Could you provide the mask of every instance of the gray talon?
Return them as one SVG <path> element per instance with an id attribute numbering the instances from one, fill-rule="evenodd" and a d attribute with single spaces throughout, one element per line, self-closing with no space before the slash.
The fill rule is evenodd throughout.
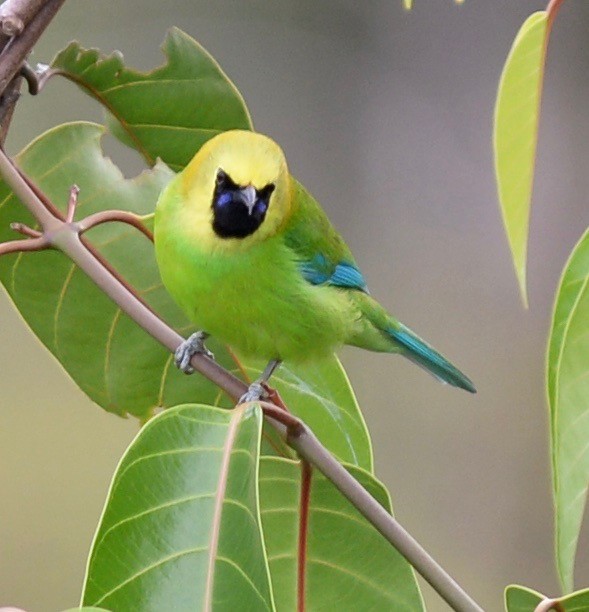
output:
<path id="1" fill-rule="evenodd" d="M 250 385 L 247 392 L 241 396 L 238 403 L 255 402 L 267 399 L 268 397 L 268 393 L 263 385 L 266 384 L 273 373 L 282 361 L 278 359 L 271 359 L 259 378 Z"/>
<path id="2" fill-rule="evenodd" d="M 203 354 L 214 360 L 214 355 L 204 346 L 204 342 L 208 336 L 207 332 L 199 331 L 194 333 L 187 339 L 182 342 L 176 350 L 174 354 L 174 360 L 177 367 L 186 374 L 191 374 L 195 371 L 190 364 L 191 358 L 196 354 Z"/>
<path id="3" fill-rule="evenodd" d="M 264 388 L 261 383 L 256 381 L 252 383 L 249 387 L 247 392 L 240 397 L 238 404 L 249 402 L 256 402 L 261 400 L 267 398 L 267 392 Z"/>

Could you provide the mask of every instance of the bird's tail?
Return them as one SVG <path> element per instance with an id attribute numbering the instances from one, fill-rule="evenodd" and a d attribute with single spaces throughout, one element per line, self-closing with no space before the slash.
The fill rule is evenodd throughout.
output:
<path id="1" fill-rule="evenodd" d="M 471 380 L 461 372 L 443 356 L 403 324 L 397 323 L 386 329 L 386 333 L 399 345 L 401 354 L 423 368 L 441 381 L 476 394 L 476 390 Z"/>

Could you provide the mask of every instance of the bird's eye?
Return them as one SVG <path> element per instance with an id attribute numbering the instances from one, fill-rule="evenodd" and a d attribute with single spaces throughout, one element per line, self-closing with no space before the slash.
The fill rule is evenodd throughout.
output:
<path id="1" fill-rule="evenodd" d="M 231 193 L 225 192 L 220 195 L 216 201 L 216 205 L 221 208 L 225 206 L 230 203 L 231 203 L 232 199 L 232 197 Z"/>
<path id="2" fill-rule="evenodd" d="M 266 201 L 262 199 L 259 199 L 255 205 L 254 210 L 260 214 L 265 214 L 268 208 L 268 205 Z"/>
<path id="3" fill-rule="evenodd" d="M 217 172 L 216 179 L 216 183 L 217 185 L 221 185 L 225 183 L 228 179 L 228 175 L 221 169 L 220 168 Z"/>

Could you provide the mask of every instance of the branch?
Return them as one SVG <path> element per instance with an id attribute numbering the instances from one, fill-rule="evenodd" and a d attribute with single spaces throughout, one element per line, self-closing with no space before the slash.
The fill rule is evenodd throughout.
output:
<path id="1" fill-rule="evenodd" d="M 351 502 L 397 549 L 455 610 L 469 612 L 482 610 L 406 531 L 395 520 L 333 457 L 304 423 L 278 406 L 263 402 L 263 407 L 267 420 L 305 460 L 311 463 L 329 479 Z M 0 148 L 0 175 L 38 221 L 43 229 L 43 238 L 47 244 L 62 251 L 103 291 L 130 317 L 147 332 L 173 353 L 184 339 L 154 313 L 118 278 L 106 267 L 81 239 L 80 233 L 97 222 L 95 214 L 77 223 L 69 222 L 51 213 L 4 152 Z M 247 389 L 245 384 L 208 357 L 196 354 L 191 358 L 191 365 L 235 400 L 242 396 Z M 118 215 L 100 214 L 99 221 L 113 220 Z M 39 239 L 34 238 L 19 242 L 21 246 Z M 70 210 L 72 198 L 76 192 L 74 187 L 70 196 Z"/>
<path id="2" fill-rule="evenodd" d="M 392 516 L 350 474 L 319 441 L 306 424 L 291 414 L 286 414 L 271 404 L 260 402 L 267 421 L 285 437 L 288 444 L 305 460 L 314 465 L 407 560 L 453 609 L 459 611 L 482 612 L 482 609 Z"/>
<path id="3" fill-rule="evenodd" d="M 13 224 L 13 228 L 30 238 L 1 244 L 0 254 L 37 250 L 44 248 L 57 248 L 67 256 L 136 323 L 173 353 L 184 339 L 161 320 L 135 293 L 80 234 L 101 223 L 116 220 L 130 223 L 152 239 L 150 232 L 144 228 L 136 216 L 122 211 L 109 211 L 92 215 L 77 223 L 72 222 L 78 188 L 72 188 L 66 218 L 16 167 L 0 147 L 0 175 L 38 222 L 42 231 L 38 232 L 20 224 Z M 266 419 L 302 458 L 317 467 L 386 538 L 391 542 L 454 609 L 460 612 L 482 612 L 482 610 L 428 554 L 333 457 L 303 422 L 285 411 L 282 402 L 275 396 L 277 404 L 262 403 Z M 26 56 L 65 0 L 6 0 L 0 10 L 0 37 L 7 32 L 14 36 L 0 53 L 0 96 L 21 72 Z M 236 400 L 248 390 L 245 384 L 215 362 L 202 355 L 194 355 L 191 360 L 191 366 Z M 18 96 L 18 88 L 16 83 L 7 97 L 5 117 L 1 138 L 5 135 L 6 125 Z M 25 67 L 24 74 L 30 84 L 35 75 Z"/>
<path id="4" fill-rule="evenodd" d="M 44 4 L 46 0 L 6 0 L 0 7 L 0 28 L 4 34 L 11 37 L 21 34 L 26 24 L 30 22 L 32 18 Z"/>
<path id="5" fill-rule="evenodd" d="M 80 233 L 84 233 L 90 229 L 104 223 L 116 221 L 126 223 L 141 231 L 152 243 L 154 239 L 152 233 L 142 222 L 140 216 L 127 211 L 111 210 L 106 210 L 90 215 L 78 223 Z"/>
<path id="6" fill-rule="evenodd" d="M 13 36 L 0 55 L 0 93 L 3 93 L 10 82 L 19 72 L 24 61 L 43 32 L 66 0 L 6 0 L 2 6 L 2 11 L 0 15 L 0 19 L 8 20 L 9 28 L 14 27 L 18 30 L 20 26 L 19 19 L 22 24 L 22 28 L 18 36 Z"/>
<path id="7" fill-rule="evenodd" d="M 278 406 L 262 402 L 266 419 L 301 457 L 319 469 L 416 569 L 455 610 L 472 612 L 482 610 L 406 531 L 395 520 L 333 457 L 304 423 Z M 76 224 L 58 217 L 48 210 L 45 205 L 4 152 L 0 148 L 0 174 L 18 197 L 39 222 L 44 231 L 43 236 L 47 243 L 63 252 L 79 267 L 130 317 L 147 332 L 172 352 L 177 349 L 183 339 L 144 304 L 121 280 L 111 273 L 81 239 L 80 232 L 96 222 L 96 214 Z M 242 396 L 247 389 L 245 384 L 208 357 L 196 354 L 191 360 L 191 365 L 235 400 Z M 109 220 L 117 216 L 104 213 L 99 219 Z M 74 187 L 70 196 L 70 211 L 76 191 Z M 31 243 L 34 239 L 20 242 Z"/>
<path id="8" fill-rule="evenodd" d="M 20 240 L 0 243 L 0 256 L 7 254 L 29 251 L 34 251 L 43 250 L 49 248 L 47 241 L 43 237 L 29 240 Z"/>

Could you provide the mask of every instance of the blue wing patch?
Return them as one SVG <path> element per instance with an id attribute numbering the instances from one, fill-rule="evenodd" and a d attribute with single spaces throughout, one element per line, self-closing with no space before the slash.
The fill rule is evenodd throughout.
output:
<path id="1" fill-rule="evenodd" d="M 356 289 L 368 293 L 366 282 L 360 270 L 351 262 L 340 262 L 334 267 L 323 255 L 319 254 L 313 258 L 313 260 L 304 262 L 300 264 L 300 270 L 305 280 L 314 285 L 330 285 L 338 287 Z"/>

